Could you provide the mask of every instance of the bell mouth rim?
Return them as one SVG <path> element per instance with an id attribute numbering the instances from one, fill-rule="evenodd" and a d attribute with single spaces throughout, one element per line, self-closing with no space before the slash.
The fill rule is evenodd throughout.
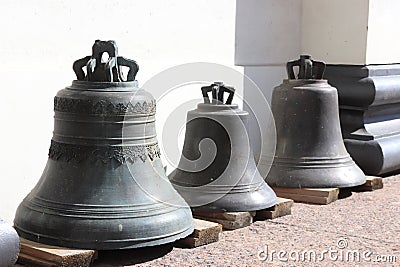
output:
<path id="1" fill-rule="evenodd" d="M 137 81 L 119 82 L 97 82 L 89 81 L 73 80 L 71 85 L 67 87 L 68 89 L 77 90 L 85 90 L 94 91 L 103 90 L 107 89 L 113 91 L 126 91 L 139 90 L 139 89 Z"/>

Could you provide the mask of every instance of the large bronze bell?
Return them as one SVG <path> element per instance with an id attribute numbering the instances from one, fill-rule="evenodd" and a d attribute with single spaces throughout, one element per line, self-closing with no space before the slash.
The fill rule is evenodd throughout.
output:
<path id="1" fill-rule="evenodd" d="M 306 187 L 316 188 L 337 187 L 341 188 L 355 186 L 365 183 L 365 176 L 346 151 L 342 138 L 340 127 L 337 90 L 322 79 L 325 67 L 324 63 L 311 60 L 310 56 L 302 55 L 299 60 L 286 63 L 289 79 L 284 80 L 282 84 L 275 88 L 273 92 L 271 106 L 275 121 L 277 133 L 277 142 L 275 155 L 271 169 L 266 178 L 267 183 L 272 186 L 301 188 Z M 296 79 L 294 72 L 294 66 L 300 70 Z"/>
<path id="2" fill-rule="evenodd" d="M 276 202 L 276 195 L 264 181 L 257 169 L 249 142 L 246 126 L 249 114 L 239 109 L 237 104 L 231 104 L 234 94 L 234 89 L 219 83 L 215 83 L 202 88 L 203 95 L 205 102 L 198 104 L 197 109 L 188 112 L 184 144 L 180 161 L 177 168 L 169 176 L 170 180 L 175 188 L 195 211 L 217 212 L 234 211 L 252 211 L 272 207 Z M 229 94 L 224 104 L 224 93 Z M 212 92 L 212 101 L 208 96 L 208 92 Z"/>
<path id="3" fill-rule="evenodd" d="M 74 62 L 74 69 L 78 79 L 73 81 L 72 85 L 58 92 L 54 100 L 54 132 L 49 153 L 49 158 L 41 179 L 19 206 L 14 221 L 15 227 L 20 236 L 37 242 L 67 247 L 98 249 L 124 249 L 163 244 L 189 235 L 193 230 L 193 221 L 190 209 L 171 185 L 163 169 L 156 137 L 155 122 L 156 103 L 151 94 L 137 87 L 135 76 L 138 70 L 137 62 L 117 56 L 117 47 L 113 41 L 96 41 L 93 47 L 93 55 Z M 121 65 L 129 68 L 126 80 L 122 76 Z M 102 55 L 107 52 L 110 56 L 106 62 L 102 62 Z M 82 71 L 86 65 L 86 74 Z"/>

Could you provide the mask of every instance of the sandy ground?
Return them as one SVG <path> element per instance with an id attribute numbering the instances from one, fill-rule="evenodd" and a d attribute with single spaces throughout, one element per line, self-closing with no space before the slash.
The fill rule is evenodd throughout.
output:
<path id="1" fill-rule="evenodd" d="M 182 249 L 165 246 L 149 249 L 121 252 L 117 254 L 113 252 L 104 252 L 100 254 L 95 266 L 197 266 L 368 266 L 400 266 L 400 175 L 384 178 L 384 188 L 373 192 L 354 193 L 350 196 L 325 206 L 295 203 L 292 210 L 292 215 L 266 221 L 257 221 L 249 227 L 232 231 L 224 231 L 220 242 L 193 249 Z M 396 256 L 396 262 L 379 262 L 384 260 L 389 261 L 391 256 Z"/>
<path id="2" fill-rule="evenodd" d="M 185 249 L 166 246 L 124 251 L 107 251 L 99 253 L 99 257 L 93 266 L 266 266 L 400 266 L 400 175 L 384 178 L 384 188 L 373 192 L 352 193 L 352 195 L 325 206 L 294 203 L 291 215 L 272 220 L 258 221 L 248 227 L 231 231 L 223 231 L 220 242 L 193 249 Z"/>

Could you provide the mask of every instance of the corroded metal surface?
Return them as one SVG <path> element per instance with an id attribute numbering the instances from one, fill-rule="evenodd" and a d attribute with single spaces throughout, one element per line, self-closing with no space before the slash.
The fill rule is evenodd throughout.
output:
<path id="1" fill-rule="evenodd" d="M 235 104 L 231 104 L 234 92 L 233 87 L 228 87 L 220 83 L 215 83 L 202 89 L 204 103 L 198 104 L 197 109 L 188 112 L 187 116 L 186 133 L 181 159 L 177 169 L 170 174 L 169 178 L 176 189 L 194 210 L 199 211 L 217 212 L 234 211 L 250 211 L 259 210 L 273 206 L 276 202 L 276 195 L 272 190 L 263 180 L 257 169 L 249 142 L 246 126 L 249 114 L 241 109 Z M 208 92 L 212 92 L 212 100 L 208 98 Z M 224 93 L 228 93 L 228 96 L 224 102 Z"/>
<path id="2" fill-rule="evenodd" d="M 138 68 L 137 62 L 118 57 L 115 42 L 96 41 L 93 47 L 93 55 L 74 62 L 74 67 L 78 80 L 73 81 L 72 85 L 58 92 L 54 102 L 55 120 L 48 161 L 42 176 L 36 186 L 23 201 L 17 211 L 14 223 L 19 234 L 29 240 L 58 246 L 95 249 L 122 249 L 164 244 L 189 235 L 193 230 L 193 222 L 190 209 L 168 181 L 161 163 L 155 128 L 155 99 L 147 92 L 138 88 L 135 79 Z M 120 64 L 130 67 L 126 80 L 121 72 Z M 104 63 L 100 60 L 106 51 L 110 56 Z M 81 70 L 86 67 L 86 74 Z"/>
<path id="3" fill-rule="evenodd" d="M 301 188 L 306 187 L 351 187 L 365 183 L 365 176 L 347 152 L 342 139 L 340 127 L 337 90 L 322 79 L 325 66 L 322 62 L 312 61 L 309 56 L 301 56 L 300 60 L 289 62 L 288 67 L 289 78 L 273 90 L 271 107 L 275 120 L 277 132 L 277 143 L 275 156 L 271 169 L 266 178 L 267 183 L 272 186 Z M 294 75 L 293 67 L 299 66 L 299 73 L 297 79 Z"/>

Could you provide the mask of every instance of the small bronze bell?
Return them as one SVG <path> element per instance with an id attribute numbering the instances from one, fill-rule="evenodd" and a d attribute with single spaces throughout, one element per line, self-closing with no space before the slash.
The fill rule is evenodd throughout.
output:
<path id="1" fill-rule="evenodd" d="M 169 176 L 171 183 L 195 211 L 219 212 L 232 211 L 252 211 L 272 207 L 276 202 L 276 195 L 264 181 L 257 169 L 250 146 L 247 132 L 245 127 L 248 119 L 248 113 L 239 109 L 236 104 L 231 104 L 234 94 L 234 89 L 219 83 L 215 83 L 209 86 L 202 87 L 203 96 L 205 102 L 198 104 L 197 109 L 188 112 L 187 119 L 185 139 L 181 158 L 177 169 L 172 172 Z M 224 93 L 229 93 L 227 99 L 224 104 Z M 207 96 L 210 91 L 212 92 L 212 100 Z"/>
<path id="2" fill-rule="evenodd" d="M 0 266 L 10 267 L 15 265 L 16 261 L 17 261 L 20 250 L 20 240 L 15 229 L 0 218 Z"/>
<path id="3" fill-rule="evenodd" d="M 311 60 L 310 56 L 302 55 L 299 60 L 286 63 L 289 79 L 284 81 L 280 86 L 274 88 L 271 106 L 275 121 L 277 132 L 277 142 L 274 160 L 266 179 L 267 183 L 272 186 L 301 188 L 306 187 L 316 188 L 337 187 L 341 188 L 356 186 L 365 183 L 365 177 L 360 168 L 356 165 L 347 152 L 342 139 L 340 127 L 337 90 L 322 79 L 325 67 L 324 63 Z M 293 71 L 294 66 L 300 67 L 297 80 Z"/>
<path id="4" fill-rule="evenodd" d="M 58 92 L 54 100 L 55 121 L 48 162 L 41 178 L 35 187 L 23 201 L 18 208 L 14 222 L 15 228 L 20 236 L 37 242 L 66 247 L 97 249 L 124 249 L 163 244 L 182 238 L 193 232 L 193 221 L 190 209 L 170 184 L 162 166 L 155 128 L 155 99 L 147 92 L 138 88 L 135 79 L 138 68 L 137 62 L 117 56 L 117 47 L 114 41 L 96 41 L 93 47 L 93 55 L 76 61 L 73 67 L 78 79 L 73 81 L 72 85 Z M 126 81 L 122 76 L 120 66 L 127 66 L 129 70 Z M 102 56 L 106 51 L 110 56 L 106 62 L 102 62 Z M 86 74 L 82 70 L 86 66 Z"/>

